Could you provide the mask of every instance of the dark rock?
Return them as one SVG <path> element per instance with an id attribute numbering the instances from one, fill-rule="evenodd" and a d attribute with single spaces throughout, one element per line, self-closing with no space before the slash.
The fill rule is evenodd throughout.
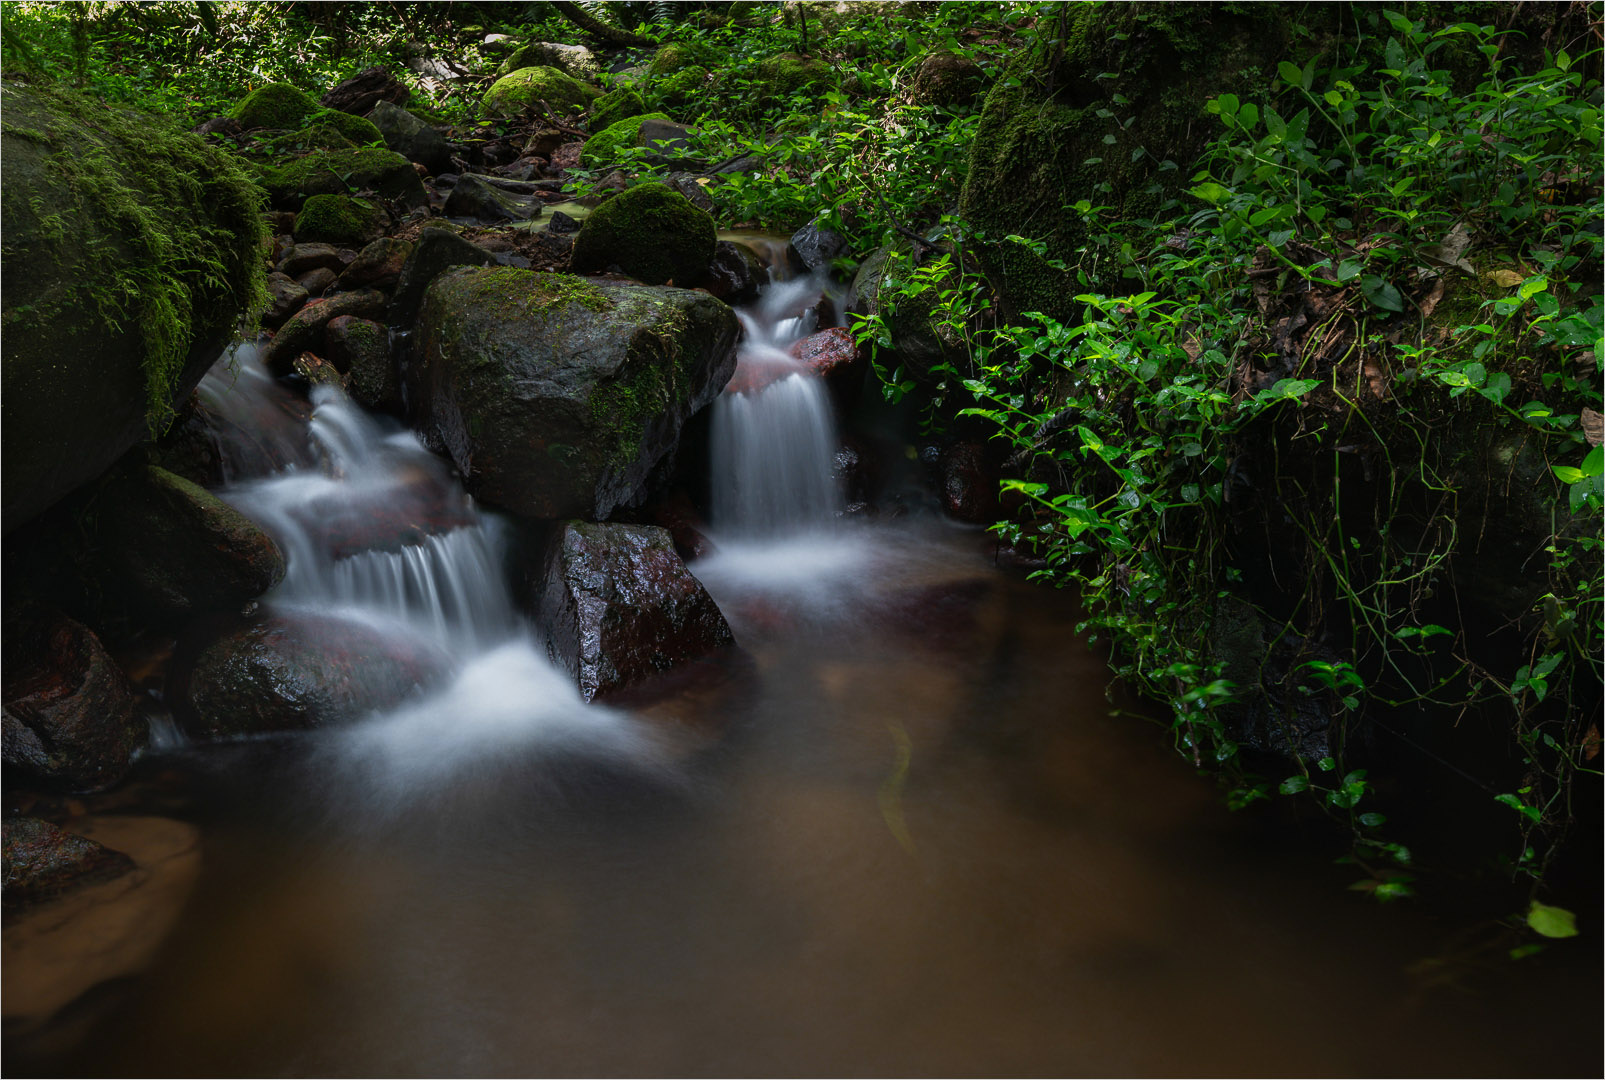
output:
<path id="1" fill-rule="evenodd" d="M 348 290 L 368 287 L 386 290 L 395 286 L 413 249 L 413 243 L 395 238 L 385 237 L 368 244 L 339 276 L 339 289 Z"/>
<path id="2" fill-rule="evenodd" d="M 4 678 L 3 759 L 7 766 L 75 790 L 99 790 L 115 784 L 127 771 L 132 755 L 147 739 L 146 725 L 137 710 L 132 687 L 88 628 L 57 613 L 8 621 Z"/>
<path id="3" fill-rule="evenodd" d="M 728 307 L 704 293 L 680 289 L 595 285 L 573 277 L 500 268 L 462 268 L 442 274 L 428 290 L 416 333 L 422 360 L 410 396 L 476 494 L 491 503 L 540 519 L 579 515 L 604 520 L 616 507 L 640 504 L 654 466 L 675 447 L 684 420 L 713 401 L 733 372 L 737 320 Z"/>
<path id="4" fill-rule="evenodd" d="M 318 267 L 301 275 L 296 279 L 296 283 L 311 297 L 320 297 L 337 284 L 338 276 L 334 271 L 325 267 Z"/>
<path id="5" fill-rule="evenodd" d="M 0 826 L 0 872 L 0 893 L 7 916 L 81 887 L 114 879 L 135 869 L 134 863 L 127 855 L 38 819 L 18 817 L 5 820 Z"/>
<path id="6" fill-rule="evenodd" d="M 577 233 L 581 227 L 581 223 L 560 211 L 553 211 L 549 217 L 546 227 L 549 232 L 561 234 L 570 234 Z"/>
<path id="7" fill-rule="evenodd" d="M 562 528 L 545 562 L 538 602 L 539 619 L 548 632 L 548 648 L 553 660 L 570 672 L 587 700 L 733 645 L 735 640 L 723 615 L 675 551 L 668 530 L 649 526 L 568 522 Z"/>
<path id="8" fill-rule="evenodd" d="M 570 136 L 558 129 L 544 128 L 536 131 L 526 140 L 522 153 L 525 155 L 548 159 Z"/>
<path id="9" fill-rule="evenodd" d="M 336 387 L 343 391 L 346 389 L 346 378 L 332 363 L 310 352 L 303 352 L 296 357 L 292 364 L 292 372 L 303 379 L 311 386 L 327 385 Z"/>
<path id="10" fill-rule="evenodd" d="M 763 284 L 768 281 L 768 272 L 759 258 L 748 246 L 732 241 L 718 241 L 703 285 L 714 296 L 733 305 L 748 303 L 756 299 Z"/>
<path id="11" fill-rule="evenodd" d="M 217 441 L 213 433 L 207 413 L 200 404 L 198 394 L 193 393 L 178 411 L 173 424 L 156 443 L 146 449 L 150 462 L 203 487 L 217 485 L 223 482 L 222 466 Z"/>
<path id="12" fill-rule="evenodd" d="M 833 231 L 823 228 L 815 221 L 806 225 L 793 234 L 790 240 L 789 254 L 794 265 L 804 272 L 813 272 L 831 269 L 833 261 L 848 254 L 851 247 L 846 239 Z"/>
<path id="13" fill-rule="evenodd" d="M 295 359 L 300 353 L 320 346 L 325 328 L 330 320 L 341 315 L 376 317 L 384 313 L 385 295 L 375 290 L 359 290 L 341 294 L 329 299 L 311 301 L 286 322 L 262 352 L 262 359 L 271 369 L 282 374 L 289 371 Z"/>
<path id="14" fill-rule="evenodd" d="M 714 204 L 704 184 L 699 183 L 696 176 L 686 173 L 672 173 L 664 180 L 667 185 L 684 196 L 697 208 L 712 215 Z"/>
<path id="15" fill-rule="evenodd" d="M 325 333 L 325 353 L 339 370 L 349 375 L 348 391 L 355 400 L 373 410 L 394 414 L 399 413 L 403 406 L 399 371 L 389 349 L 389 330 L 381 323 L 349 316 L 339 316 L 329 321 Z"/>
<path id="16" fill-rule="evenodd" d="M 366 69 L 336 85 L 320 99 L 321 106 L 360 116 L 367 116 L 381 101 L 397 106 L 405 106 L 412 95 L 409 88 L 379 65 Z"/>
<path id="17" fill-rule="evenodd" d="M 320 150 L 260 169 L 259 183 L 267 190 L 271 206 L 281 209 L 297 208 L 309 197 L 322 194 L 347 194 L 351 189 L 370 190 L 383 199 L 395 200 L 409 207 L 418 208 L 428 206 L 428 198 L 419 176 L 407 159 L 391 150 L 374 147 Z"/>
<path id="18" fill-rule="evenodd" d="M 670 533 L 676 552 L 687 561 L 702 558 L 712 554 L 716 548 L 706 536 L 706 524 L 683 489 L 677 489 L 666 498 L 654 502 L 644 513 L 649 523 L 665 529 Z"/>
<path id="19" fill-rule="evenodd" d="M 451 148 L 440 132 L 401 107 L 388 101 L 380 101 L 373 109 L 368 118 L 380 132 L 387 147 L 411 161 L 421 163 L 432 173 L 441 172 L 451 167 Z"/>
<path id="20" fill-rule="evenodd" d="M 283 210 L 269 210 L 263 212 L 263 219 L 269 230 L 275 237 L 275 253 L 272 260 L 275 263 L 280 256 L 278 249 L 281 239 L 293 232 L 296 216 L 295 211 Z"/>
<path id="21" fill-rule="evenodd" d="M 345 244 L 363 245 L 381 236 L 390 222 L 389 215 L 373 201 L 340 194 L 314 195 L 307 199 L 296 216 L 294 234 L 296 242 L 325 242 L 338 245 Z"/>
<path id="22" fill-rule="evenodd" d="M 3 88 L 3 209 L 5 248 L 3 285 L 4 363 L 0 381 L 0 487 L 7 533 L 97 476 L 167 419 L 174 404 L 183 402 L 230 339 L 259 279 L 264 231 L 258 195 L 237 158 L 157 118 L 52 86 L 30 86 L 7 80 Z"/>
<path id="23" fill-rule="evenodd" d="M 193 737 L 214 738 L 319 727 L 356 721 L 375 711 L 390 709 L 433 684 L 449 671 L 449 659 L 425 640 L 380 632 L 371 624 L 327 616 L 277 615 L 236 627 L 205 643 L 190 659 L 187 645 L 182 658 L 175 660 L 173 707 L 184 729 Z"/>
<path id="24" fill-rule="evenodd" d="M 267 591 L 283 577 L 286 563 L 274 542 L 248 518 L 196 484 L 157 466 L 123 469 L 111 476 L 98 501 L 98 534 L 109 575 L 106 586 L 128 596 L 135 608 L 155 619 L 177 620 L 211 609 L 232 610 Z"/>
<path id="25" fill-rule="evenodd" d="M 343 269 L 345 264 L 334 245 L 327 243 L 306 243 L 293 245 L 281 258 L 276 267 L 277 272 L 296 278 L 313 269 L 323 267 L 338 273 Z"/>
<path id="26" fill-rule="evenodd" d="M 986 87 L 985 77 L 979 65 L 968 57 L 961 56 L 940 48 L 928 54 L 920 62 L 909 90 L 909 100 L 915 104 L 951 106 L 972 104 L 982 96 Z"/>
<path id="27" fill-rule="evenodd" d="M 935 316 L 940 291 L 955 284 L 950 276 L 941 278 L 934 286 L 911 296 L 901 296 L 896 305 L 882 305 L 881 298 L 883 291 L 896 289 L 912 279 L 913 267 L 906 253 L 895 249 L 881 248 L 861 264 L 849 288 L 846 301 L 848 313 L 864 316 L 882 315 L 897 362 L 909 375 L 928 386 L 941 379 L 939 368 L 945 365 L 960 369 L 969 359 L 968 349 L 962 337 Z"/>
<path id="28" fill-rule="evenodd" d="M 240 134 L 245 130 L 238 119 L 228 116 L 218 116 L 196 125 L 192 130 L 197 135 L 208 135 L 231 136 Z"/>
<path id="29" fill-rule="evenodd" d="M 454 186 L 444 205 L 443 212 L 446 216 L 474 218 L 484 221 L 529 220 L 537 217 L 543 212 L 543 205 L 537 201 L 522 200 L 505 193 L 475 174 L 463 174 Z"/>
<path id="30" fill-rule="evenodd" d="M 638 128 L 637 145 L 654 149 L 661 160 L 672 161 L 681 156 L 678 152 L 689 150 L 691 131 L 686 126 L 672 121 L 646 116 Z"/>
<path id="31" fill-rule="evenodd" d="M 997 443 L 961 442 L 950 447 L 944 457 L 942 493 L 944 507 L 948 514 L 959 520 L 977 524 L 992 524 L 998 520 L 1002 511 L 998 496 L 1003 455 Z"/>
<path id="32" fill-rule="evenodd" d="M 261 324 L 265 329 L 277 329 L 306 303 L 309 295 L 307 290 L 286 274 L 276 271 L 268 275 L 267 282 L 270 304 L 263 314 Z"/>
<path id="33" fill-rule="evenodd" d="M 678 193 L 659 183 L 642 183 L 599 205 L 586 219 L 577 238 L 571 265 L 576 272 L 602 271 L 615 264 L 627 274 L 652 286 L 671 282 L 685 288 L 699 283 L 715 253 L 716 237 L 712 219 Z"/>
<path id="34" fill-rule="evenodd" d="M 409 326 L 413 323 L 429 286 L 438 275 L 449 268 L 459 266 L 487 266 L 496 263 L 494 254 L 444 229 L 426 228 L 420 233 L 418 241 L 404 266 L 388 309 L 388 320 L 392 325 Z"/>

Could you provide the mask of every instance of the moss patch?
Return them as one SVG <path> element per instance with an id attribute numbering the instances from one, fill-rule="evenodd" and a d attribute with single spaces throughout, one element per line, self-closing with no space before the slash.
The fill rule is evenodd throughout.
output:
<path id="1" fill-rule="evenodd" d="M 354 149 L 319 151 L 261 170 L 261 181 L 275 205 L 296 206 L 306 197 L 319 194 L 344 194 L 353 189 L 371 188 L 382 196 L 406 198 L 415 205 L 421 204 L 425 198 L 421 184 L 410 163 L 402 156 L 387 149 L 366 147 Z"/>
<path id="2" fill-rule="evenodd" d="M 265 85 L 252 92 L 234 106 L 229 115 L 240 122 L 243 128 L 294 129 L 301 127 L 304 121 L 320 110 L 316 101 L 302 89 L 286 83 Z"/>
<path id="3" fill-rule="evenodd" d="M 753 66 L 752 73 L 760 85 L 760 92 L 782 96 L 788 95 L 807 87 L 827 85 L 834 81 L 834 71 L 827 63 L 788 52 L 775 55 Z"/>
<path id="4" fill-rule="evenodd" d="M 602 93 L 553 67 L 531 67 L 515 71 L 496 81 L 486 93 L 482 103 L 482 113 L 509 116 L 543 100 L 556 109 L 581 109 Z"/>
<path id="5" fill-rule="evenodd" d="M 589 118 L 589 130 L 594 133 L 601 133 L 620 121 L 644 114 L 648 111 L 641 93 L 633 87 L 625 87 L 613 91 L 598 99 Z"/>
<path id="6" fill-rule="evenodd" d="M 672 122 L 670 117 L 660 111 L 629 117 L 599 131 L 587 140 L 581 152 L 581 163 L 589 168 L 610 163 L 618 156 L 620 149 L 639 146 L 641 125 L 650 119 Z"/>
<path id="7" fill-rule="evenodd" d="M 699 65 L 681 69 L 654 82 L 651 88 L 659 101 L 667 107 L 678 109 L 693 105 L 701 92 L 706 88 L 708 81 L 708 69 Z"/>
<path id="8" fill-rule="evenodd" d="M 618 264 L 627 274 L 654 286 L 671 281 L 682 286 L 692 286 L 702 279 L 715 250 L 716 235 L 712 219 L 677 192 L 660 183 L 647 183 L 634 186 L 600 206 L 588 217 L 576 239 L 570 263 L 576 271 L 602 270 Z"/>
<path id="9" fill-rule="evenodd" d="M 719 55 L 712 49 L 699 43 L 687 42 L 668 42 L 658 48 L 647 70 L 651 76 L 663 76 L 696 65 L 705 67 L 717 63 Z"/>
<path id="10" fill-rule="evenodd" d="M 338 244 L 361 245 L 374 238 L 384 227 L 385 215 L 381 208 L 366 200 L 341 195 L 325 194 L 309 197 L 296 217 L 295 236 L 298 241 L 319 241 Z"/>

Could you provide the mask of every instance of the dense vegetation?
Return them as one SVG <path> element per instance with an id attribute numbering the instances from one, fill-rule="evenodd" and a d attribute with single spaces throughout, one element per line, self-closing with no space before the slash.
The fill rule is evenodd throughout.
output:
<path id="1" fill-rule="evenodd" d="M 1570 917 L 1541 901 L 1562 838 L 1597 809 L 1602 619 L 1602 243 L 1598 8 L 1576 5 L 1218 6 L 1216 21 L 1149 8 L 1014 4 L 582 4 L 621 37 L 600 43 L 555 4 L 207 3 L 6 5 L 6 73 L 77 82 L 104 96 L 200 122 L 226 113 L 255 87 L 291 82 L 313 95 L 373 63 L 408 80 L 421 112 L 463 140 L 495 141 L 528 117 L 480 115 L 480 99 L 515 44 L 590 42 L 650 71 L 627 89 L 604 72 L 588 130 L 657 113 L 694 125 L 690 148 L 719 223 L 788 231 L 812 221 L 843 236 L 855 261 L 876 258 L 879 304 L 852 327 L 874 359 L 886 399 L 916 413 L 924 441 L 984 443 L 1002 487 L 995 531 L 1040 564 L 1039 578 L 1082 593 L 1089 633 L 1109 643 L 1118 674 L 1167 707 L 1178 750 L 1224 778 L 1233 806 L 1294 795 L 1342 824 L 1362 888 L 1382 900 L 1411 894 L 1416 859 L 1387 815 L 1430 758 L 1501 807 L 1478 858 L 1527 886 L 1527 922 L 1542 934 L 1564 936 Z M 576 197 L 664 178 L 674 166 L 615 126 L 567 176 Z M 1029 161 L 1047 211 L 1026 211 L 999 193 L 1023 183 L 1011 155 L 1036 145 L 1021 116 L 1073 130 L 1077 161 Z M 1246 26 L 1260 53 L 1223 48 L 1230 26 Z M 1514 517 L 1534 533 L 1496 544 Z M 746 158 L 756 167 L 720 174 L 714 166 Z"/>

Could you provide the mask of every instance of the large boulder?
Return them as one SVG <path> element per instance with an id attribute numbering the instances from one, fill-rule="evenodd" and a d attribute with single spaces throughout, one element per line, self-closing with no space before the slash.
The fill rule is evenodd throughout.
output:
<path id="1" fill-rule="evenodd" d="M 642 500 L 653 468 L 675 447 L 684 420 L 713 401 L 733 373 L 737 321 L 731 309 L 705 293 L 679 289 L 595 285 L 574 277 L 508 268 L 459 268 L 440 275 L 427 292 L 415 335 L 421 362 L 409 373 L 420 422 L 439 439 L 478 498 L 537 519 L 577 516 L 599 519 Z"/>
<path id="2" fill-rule="evenodd" d="M 148 432 L 162 428 L 232 336 L 243 314 L 259 312 L 268 303 L 259 263 L 264 236 L 259 193 L 233 157 L 158 118 L 52 88 L 2 83 L 5 252 L 0 320 L 3 342 L 3 450 L 4 528 L 7 532 L 102 472 Z"/>
<path id="3" fill-rule="evenodd" d="M 488 115 L 513 116 L 530 107 L 539 107 L 542 100 L 556 111 L 583 109 L 602 93 L 599 89 L 580 82 L 555 67 L 535 66 L 514 71 L 497 80 L 486 92 L 482 102 L 482 111 Z"/>
<path id="4" fill-rule="evenodd" d="M 248 518 L 196 484 L 157 466 L 118 468 L 104 486 L 97 503 L 96 537 L 107 572 L 106 588 L 125 594 L 137 609 L 173 621 L 211 609 L 233 609 L 267 591 L 284 577 L 285 560 L 274 542 Z"/>
<path id="5" fill-rule="evenodd" d="M 432 173 L 443 172 L 451 166 L 451 148 L 437 129 L 424 122 L 405 109 L 388 101 L 380 101 L 373 109 L 368 118 L 380 134 L 387 147 L 411 161 L 421 163 Z"/>
<path id="6" fill-rule="evenodd" d="M 1150 218 L 1193 174 L 1197 154 L 1218 128 L 1202 111 L 1207 99 L 1227 92 L 1254 95 L 1259 72 L 1273 68 L 1288 43 L 1294 17 L 1282 5 L 1180 4 L 1077 5 L 1068 9 L 1068 34 L 1062 43 L 1044 38 L 1018 54 L 988 94 L 971 148 L 959 214 L 992 238 L 1020 234 L 1045 242 L 1055 257 L 1069 262 L 1088 239 L 1084 217 L 1075 205 L 1084 201 L 1110 207 L 1111 220 Z M 1074 296 L 1087 290 L 1024 244 L 1001 240 L 977 250 L 991 280 L 997 284 L 1007 317 L 1038 310 L 1066 323 L 1076 314 Z M 1158 171 L 1155 161 L 1172 160 L 1179 168 Z"/>
<path id="7" fill-rule="evenodd" d="M 138 711 L 131 685 L 89 629 L 58 613 L 8 619 L 4 680 L 3 733 L 0 737 L 4 763 L 24 773 L 74 790 L 97 790 L 113 785 L 127 772 L 133 753 L 146 742 L 147 726 Z"/>
<path id="8" fill-rule="evenodd" d="M 415 246 L 404 264 L 388 309 L 388 319 L 391 324 L 405 327 L 413 325 L 427 289 L 437 276 L 449 268 L 459 266 L 486 266 L 495 264 L 497 260 L 493 253 L 445 229 L 435 227 L 422 229 Z"/>
<path id="9" fill-rule="evenodd" d="M 985 91 L 985 74 L 974 60 L 945 49 L 937 49 L 929 53 L 920 61 L 908 91 L 909 100 L 914 104 L 943 106 L 972 105 Z"/>
<path id="10" fill-rule="evenodd" d="M 940 381 L 947 367 L 962 371 L 970 356 L 963 335 L 937 316 L 941 290 L 957 285 L 951 276 L 941 278 L 937 286 L 906 295 L 900 289 L 913 280 L 913 262 L 905 248 L 881 248 L 861 263 L 847 294 L 845 307 L 850 316 L 880 317 L 887 332 L 896 366 L 921 383 L 932 385 Z"/>
<path id="11" fill-rule="evenodd" d="M 372 66 L 339 83 L 319 99 L 324 107 L 359 116 L 367 115 L 382 102 L 405 107 L 411 96 L 410 89 L 381 66 Z"/>
<path id="12" fill-rule="evenodd" d="M 36 818 L 19 817 L 6 820 L 0 828 L 0 893 L 8 916 L 81 887 L 110 880 L 135 869 L 135 863 L 126 855 Z"/>
<path id="13" fill-rule="evenodd" d="M 306 119 L 318 111 L 319 105 L 311 96 L 296 86 L 286 83 L 266 84 L 251 92 L 230 110 L 229 117 L 236 120 L 244 130 L 263 129 L 282 129 L 291 130 L 299 128 Z"/>
<path id="14" fill-rule="evenodd" d="M 546 42 L 535 42 L 520 47 L 499 65 L 496 74 L 499 78 L 521 69 L 543 66 L 555 68 L 576 79 L 586 82 L 594 81 L 602 71 L 600 61 L 589 48 L 579 45 L 569 45 Z"/>
<path id="15" fill-rule="evenodd" d="M 669 530 L 653 526 L 567 522 L 553 542 L 543 568 L 536 604 L 541 625 L 547 630 L 549 656 L 574 677 L 585 699 L 616 691 L 649 676 L 698 659 L 735 644 L 729 625 L 701 583 L 691 574 L 675 550 Z"/>
<path id="16" fill-rule="evenodd" d="M 175 664 L 171 702 L 182 727 L 193 737 L 216 738 L 320 727 L 351 722 L 397 705 L 435 683 L 450 670 L 449 658 L 430 642 L 398 632 L 384 633 L 369 622 L 326 616 L 280 614 L 247 622 L 215 637 L 193 652 L 186 646 Z"/>
<path id="17" fill-rule="evenodd" d="M 383 209 L 369 200 L 338 194 L 314 195 L 306 200 L 296 217 L 294 236 L 297 242 L 324 242 L 333 244 L 364 245 L 380 237 L 388 223 L 388 218 Z"/>
<path id="18" fill-rule="evenodd" d="M 325 194 L 346 194 L 353 188 L 370 190 L 383 198 L 397 200 L 412 208 L 427 206 L 428 197 L 416 172 L 406 158 L 388 149 L 365 147 L 353 149 L 319 150 L 261 170 L 259 181 L 267 191 L 272 205 L 281 209 L 297 209 L 311 196 Z"/>
<path id="19" fill-rule="evenodd" d="M 597 207 L 586 219 L 576 239 L 570 266 L 577 273 L 607 270 L 611 265 L 650 285 L 673 284 L 688 287 L 700 284 L 714 255 L 717 234 L 711 218 L 682 195 L 663 184 L 652 182 L 634 186 Z"/>
<path id="20" fill-rule="evenodd" d="M 651 142 L 642 134 L 643 126 L 656 121 L 658 125 L 650 131 L 662 141 L 684 141 L 684 129 L 679 128 L 666 113 L 659 112 L 633 114 L 604 128 L 592 127 L 595 132 L 586 141 L 581 151 L 581 163 L 587 167 L 595 168 L 611 164 L 620 156 L 620 151 L 627 148 L 650 146 Z"/>

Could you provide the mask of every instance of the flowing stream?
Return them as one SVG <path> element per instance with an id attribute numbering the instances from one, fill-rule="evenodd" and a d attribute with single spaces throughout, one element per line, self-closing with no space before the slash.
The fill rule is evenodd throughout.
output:
<path id="1" fill-rule="evenodd" d="M 779 284 L 745 319 L 742 366 L 782 369 L 763 389 L 721 397 L 713 423 L 714 555 L 692 565 L 731 622 L 738 642 L 725 682 L 669 701 L 674 716 L 585 705 L 510 604 L 505 537 L 410 434 L 365 416 L 335 391 L 318 390 L 308 423 L 248 356 L 205 388 L 231 462 L 226 497 L 269 527 L 290 555 L 290 576 L 265 602 L 277 611 L 340 616 L 431 643 L 450 657 L 454 675 L 437 691 L 345 729 L 211 746 L 172 745 L 146 762 L 150 789 L 181 787 L 203 838 L 200 878 L 176 927 L 140 974 L 105 985 L 41 1030 L 6 1039 L 10 1075 L 1122 1075 L 1535 1074 L 1597 1065 L 1594 965 L 1558 954 L 1490 975 L 1465 959 L 1476 945 L 1410 908 L 1385 909 L 1350 892 L 1316 840 L 1224 812 L 1213 784 L 1193 776 L 1153 727 L 1109 712 L 1106 665 L 1077 637 L 1074 600 L 995 569 L 979 533 L 937 521 L 845 522 L 829 463 L 836 436 L 828 395 L 808 376 L 784 370 L 786 345 L 808 331 L 808 282 Z"/>

